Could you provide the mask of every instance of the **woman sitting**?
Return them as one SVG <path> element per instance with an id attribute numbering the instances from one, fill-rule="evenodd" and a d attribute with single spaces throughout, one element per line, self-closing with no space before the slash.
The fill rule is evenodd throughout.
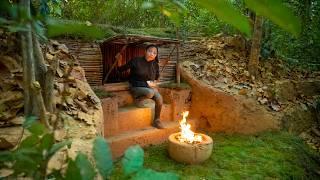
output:
<path id="1" fill-rule="evenodd" d="M 155 114 L 154 119 L 152 125 L 153 126 L 159 129 L 163 129 L 164 127 L 160 120 L 160 115 L 163 102 L 162 95 L 161 97 L 160 93 L 154 88 L 156 84 L 151 82 L 159 79 L 158 50 L 157 46 L 153 45 L 148 45 L 145 50 L 145 55 L 142 57 L 138 57 L 134 58 L 124 65 L 118 68 L 119 71 L 124 71 L 130 69 L 129 81 L 130 85 L 130 91 L 135 99 L 135 103 L 140 107 L 145 99 L 153 99 L 155 102 Z"/>

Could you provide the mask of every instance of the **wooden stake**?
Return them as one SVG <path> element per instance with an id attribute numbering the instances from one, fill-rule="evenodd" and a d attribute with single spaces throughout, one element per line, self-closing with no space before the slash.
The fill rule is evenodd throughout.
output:
<path id="1" fill-rule="evenodd" d="M 179 43 L 176 45 L 177 52 L 177 56 L 176 71 L 176 76 L 177 86 L 180 87 L 180 76 L 179 61 Z M 176 32 L 177 40 L 179 41 L 179 36 L 178 32 L 179 30 L 177 27 Z"/>
<path id="2" fill-rule="evenodd" d="M 117 55 L 120 54 L 120 56 L 122 52 L 126 49 L 127 45 L 128 44 L 124 45 L 120 51 L 120 52 L 117 53 L 115 62 L 113 64 L 106 75 L 104 79 L 104 82 L 107 82 L 109 76 L 116 65 L 117 63 L 121 58 L 119 57 L 122 57 Z"/>

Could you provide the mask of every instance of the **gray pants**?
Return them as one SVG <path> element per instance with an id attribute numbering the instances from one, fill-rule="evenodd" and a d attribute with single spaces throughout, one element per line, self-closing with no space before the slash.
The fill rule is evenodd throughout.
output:
<path id="1" fill-rule="evenodd" d="M 130 87 L 130 90 L 134 98 L 140 100 L 149 99 L 153 99 L 155 102 L 155 113 L 154 120 L 160 119 L 160 115 L 163 102 L 163 99 L 159 92 L 156 89 L 144 87 Z"/>

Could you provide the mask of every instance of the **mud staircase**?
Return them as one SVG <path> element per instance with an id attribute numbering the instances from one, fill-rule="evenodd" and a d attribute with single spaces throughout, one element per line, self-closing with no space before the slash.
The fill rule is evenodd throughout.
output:
<path id="1" fill-rule="evenodd" d="M 143 147 L 151 145 L 160 144 L 166 141 L 169 135 L 179 131 L 179 113 L 184 110 L 187 110 L 189 105 L 188 98 L 190 94 L 190 90 L 173 90 L 161 88 L 158 90 L 163 96 L 164 100 L 164 104 L 162 108 L 161 119 L 166 129 L 158 129 L 151 126 L 154 113 L 154 102 L 151 100 L 148 102 L 149 106 L 144 108 L 139 108 L 134 105 L 132 96 L 131 95 L 126 84 L 121 83 L 117 84 L 107 85 L 103 86 L 105 90 L 112 93 L 114 95 L 108 98 L 102 99 L 102 103 L 104 114 L 104 135 L 112 150 L 113 158 L 117 158 L 123 155 L 124 152 L 129 146 L 138 144 Z M 195 121 L 190 120 L 189 122 L 195 129 L 196 127 Z"/>

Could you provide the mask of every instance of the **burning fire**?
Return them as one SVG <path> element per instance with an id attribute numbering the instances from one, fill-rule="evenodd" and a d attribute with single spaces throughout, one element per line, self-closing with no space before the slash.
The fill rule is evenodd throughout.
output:
<path id="1" fill-rule="evenodd" d="M 178 138 L 180 142 L 184 142 L 191 143 L 201 142 L 202 140 L 202 136 L 200 135 L 195 135 L 195 133 L 190 129 L 191 127 L 191 125 L 187 123 L 186 119 L 189 113 L 189 111 L 186 111 L 181 114 L 183 114 L 183 118 L 180 122 L 181 136 Z"/>

